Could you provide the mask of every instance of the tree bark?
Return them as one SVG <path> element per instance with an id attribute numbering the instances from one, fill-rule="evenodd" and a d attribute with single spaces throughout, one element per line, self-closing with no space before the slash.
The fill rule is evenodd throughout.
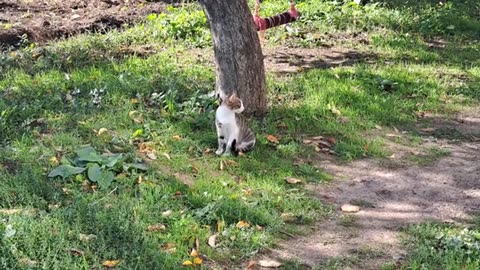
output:
<path id="1" fill-rule="evenodd" d="M 227 96 L 235 92 L 242 99 L 245 109 L 244 113 L 248 115 L 263 116 L 266 112 L 266 97 L 265 74 L 262 51 L 258 36 L 256 32 L 252 15 L 246 0 L 199 0 L 207 17 L 210 27 L 214 49 L 216 69 L 216 91 L 222 96 Z"/>

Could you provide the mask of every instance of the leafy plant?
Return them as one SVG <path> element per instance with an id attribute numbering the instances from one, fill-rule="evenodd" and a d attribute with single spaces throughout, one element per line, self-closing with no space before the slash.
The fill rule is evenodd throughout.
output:
<path id="1" fill-rule="evenodd" d="M 51 171 L 47 176 L 51 178 L 61 176 L 64 180 L 74 175 L 78 175 L 84 173 L 86 170 L 86 175 L 91 182 L 96 183 L 101 187 L 105 189 L 109 187 L 115 178 L 115 173 L 132 169 L 143 171 L 147 171 L 147 167 L 143 164 L 136 161 L 131 163 L 125 162 L 130 158 L 122 153 L 109 155 L 104 154 L 100 156 L 93 147 L 89 146 L 76 151 L 76 157 L 72 160 L 66 159 L 62 159 L 62 164 Z"/>

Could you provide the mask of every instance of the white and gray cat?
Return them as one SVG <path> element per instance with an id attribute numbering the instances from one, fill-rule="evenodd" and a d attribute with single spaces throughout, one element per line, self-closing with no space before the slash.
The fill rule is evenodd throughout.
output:
<path id="1" fill-rule="evenodd" d="M 216 152 L 217 155 L 230 155 L 232 152 L 237 153 L 242 153 L 251 150 L 254 146 L 256 141 L 254 133 L 248 126 L 247 120 L 240 114 L 243 112 L 244 108 L 242 100 L 235 95 L 237 94 L 233 94 L 227 97 L 220 98 L 220 105 L 217 109 L 215 123 L 217 131 L 218 143 L 218 148 Z"/>

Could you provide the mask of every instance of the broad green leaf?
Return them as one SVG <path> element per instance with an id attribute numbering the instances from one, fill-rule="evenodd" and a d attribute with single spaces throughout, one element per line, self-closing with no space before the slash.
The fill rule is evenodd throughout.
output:
<path id="1" fill-rule="evenodd" d="M 96 153 L 95 149 L 90 146 L 87 147 L 76 151 L 80 161 L 99 162 L 100 162 L 104 159 Z"/>
<path id="2" fill-rule="evenodd" d="M 128 171 L 128 170 L 133 168 L 136 169 L 145 171 L 148 170 L 147 166 L 145 164 L 137 163 L 126 163 L 123 165 L 123 169 L 126 171 Z"/>
<path id="3" fill-rule="evenodd" d="M 48 177 L 51 177 L 62 176 L 64 179 L 72 175 L 82 173 L 87 168 L 76 167 L 69 165 L 62 165 L 52 170 L 48 175 Z"/>
<path id="4" fill-rule="evenodd" d="M 98 182 L 101 177 L 102 177 L 102 173 L 101 169 L 99 165 L 95 163 L 89 163 L 87 174 L 89 179 L 93 182 Z"/>
<path id="5" fill-rule="evenodd" d="M 109 187 L 112 182 L 114 178 L 114 174 L 110 171 L 103 171 L 101 174 L 101 176 L 97 182 L 98 182 L 99 186 L 103 189 L 105 189 Z"/>
<path id="6" fill-rule="evenodd" d="M 121 152 L 120 154 L 112 155 L 114 156 L 109 156 L 105 162 L 103 163 L 108 167 L 113 167 L 122 159 L 123 155 Z"/>

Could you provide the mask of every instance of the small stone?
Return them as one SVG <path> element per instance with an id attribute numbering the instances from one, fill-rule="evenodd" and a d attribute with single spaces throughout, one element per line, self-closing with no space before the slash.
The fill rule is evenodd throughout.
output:
<path id="1" fill-rule="evenodd" d="M 355 205 L 349 204 L 346 204 L 342 205 L 341 209 L 343 212 L 347 212 L 352 213 L 360 211 L 360 207 Z"/>

